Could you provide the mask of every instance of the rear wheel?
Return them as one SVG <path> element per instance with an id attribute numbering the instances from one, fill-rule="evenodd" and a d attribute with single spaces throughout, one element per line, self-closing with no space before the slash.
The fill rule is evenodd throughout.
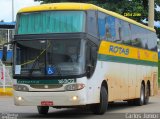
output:
<path id="1" fill-rule="evenodd" d="M 144 102 L 144 104 L 148 104 L 149 100 L 150 92 L 149 85 L 147 85 L 146 90 L 146 94 Z"/>
<path id="2" fill-rule="evenodd" d="M 108 94 L 106 89 L 103 85 L 101 88 L 100 95 L 100 103 L 91 105 L 91 107 L 90 107 L 92 112 L 95 114 L 99 114 L 97 115 L 104 114 L 106 112 L 108 105 Z"/>
<path id="3" fill-rule="evenodd" d="M 140 97 L 140 98 L 135 100 L 136 105 L 141 106 L 144 104 L 145 98 L 145 88 L 143 84 L 141 84 Z"/>
<path id="4" fill-rule="evenodd" d="M 38 112 L 40 114 L 48 114 L 49 108 L 49 106 L 37 106 Z"/>

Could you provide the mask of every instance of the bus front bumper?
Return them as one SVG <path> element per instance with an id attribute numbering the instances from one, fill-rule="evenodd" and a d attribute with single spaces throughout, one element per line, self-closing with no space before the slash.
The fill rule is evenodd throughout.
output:
<path id="1" fill-rule="evenodd" d="M 81 89 L 83 90 L 73 91 L 56 92 L 26 92 L 14 91 L 14 101 L 15 105 L 20 106 L 45 106 L 41 104 L 43 103 L 41 102 L 51 102 L 49 103 L 53 105 L 47 105 L 50 106 L 71 106 L 86 105 L 87 100 L 85 92 L 85 90 Z"/>

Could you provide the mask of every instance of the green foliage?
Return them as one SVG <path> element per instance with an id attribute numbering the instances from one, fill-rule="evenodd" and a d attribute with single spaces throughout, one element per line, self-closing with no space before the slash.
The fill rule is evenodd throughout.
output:
<path id="1" fill-rule="evenodd" d="M 135 20 L 139 22 L 142 22 L 143 19 L 147 18 L 148 14 L 148 0 L 87 0 L 89 1 L 83 0 L 34 0 L 37 1 L 42 1 L 42 3 L 48 3 L 65 2 L 78 2 L 91 3 L 99 6 L 104 8 L 118 13 L 123 15 L 125 13 L 141 13 L 141 16 L 140 17 L 130 16 L 130 18 Z M 155 18 L 156 20 L 160 20 L 160 12 L 155 11 Z M 155 6 L 160 5 L 160 0 L 155 0 Z"/>
<path id="2" fill-rule="evenodd" d="M 160 11 L 155 11 L 155 21 L 160 21 Z M 160 6 L 160 0 L 155 0 L 155 7 Z"/>
<path id="3" fill-rule="evenodd" d="M 158 38 L 160 38 L 160 28 L 157 28 L 155 27 Z"/>

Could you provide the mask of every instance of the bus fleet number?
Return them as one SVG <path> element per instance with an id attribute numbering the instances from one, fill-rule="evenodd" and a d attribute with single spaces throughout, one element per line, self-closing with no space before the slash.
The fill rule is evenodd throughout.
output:
<path id="1" fill-rule="evenodd" d="M 63 84 L 74 83 L 76 81 L 73 79 L 60 79 L 62 80 L 58 80 L 59 84 Z"/>

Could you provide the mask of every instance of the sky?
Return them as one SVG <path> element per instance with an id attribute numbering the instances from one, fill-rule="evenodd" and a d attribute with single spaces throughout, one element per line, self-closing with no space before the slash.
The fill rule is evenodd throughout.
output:
<path id="1" fill-rule="evenodd" d="M 0 0 L 0 21 L 3 20 L 6 22 L 11 22 L 12 20 L 12 0 Z M 18 12 L 18 10 L 24 7 L 36 5 L 40 4 L 40 2 L 34 2 L 34 0 L 13 0 L 14 2 L 14 21 L 16 17 L 16 13 Z"/>
<path id="2" fill-rule="evenodd" d="M 160 27 L 160 21 L 158 21 L 154 23 L 155 26 Z M 160 7 L 158 5 L 156 9 L 158 11 L 160 11 Z"/>

